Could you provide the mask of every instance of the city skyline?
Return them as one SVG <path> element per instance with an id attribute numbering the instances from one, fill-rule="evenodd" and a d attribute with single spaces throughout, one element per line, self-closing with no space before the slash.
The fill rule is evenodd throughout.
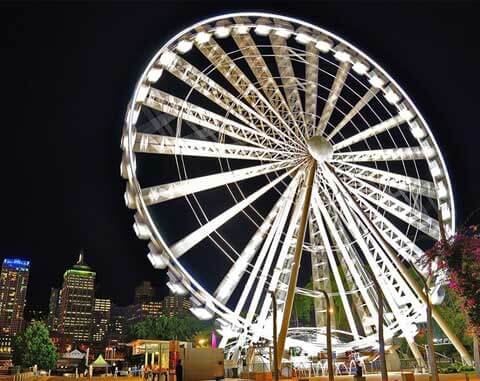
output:
<path id="1" fill-rule="evenodd" d="M 133 288 L 144 280 L 151 280 L 165 293 L 166 272 L 153 270 L 146 256 L 149 249 L 135 235 L 132 229 L 133 218 L 123 202 L 124 184 L 119 175 L 120 151 L 119 144 L 125 108 L 139 74 L 153 52 L 182 27 L 209 16 L 246 7 L 258 9 L 256 4 L 231 4 L 227 6 L 167 3 L 160 5 L 110 7 L 94 5 L 87 7 L 45 5 L 41 7 L 4 6 L 1 18 L 8 31 L 1 36 L 5 39 L 5 66 L 8 103 L 6 141 L 13 142 L 5 149 L 6 177 L 16 186 L 3 188 L 4 200 L 22 200 L 30 202 L 11 202 L 4 206 L 8 222 L 0 247 L 0 256 L 26 258 L 32 263 L 27 303 L 32 306 L 48 306 L 50 287 L 60 287 L 62 273 L 72 264 L 80 248 L 84 248 L 101 284 L 97 294 L 102 298 L 113 296 L 118 304 L 126 305 L 133 299 Z M 475 191 L 479 185 L 475 144 L 479 136 L 475 128 L 478 75 L 470 75 L 460 88 L 455 73 L 476 73 L 477 52 L 458 46 L 475 46 L 475 22 L 478 6 L 462 4 L 455 7 L 437 4 L 411 6 L 402 4 L 365 6 L 319 3 L 304 8 L 281 3 L 261 9 L 291 15 L 336 32 L 368 52 L 401 82 L 429 121 L 446 160 L 453 184 L 459 224 L 479 205 Z M 199 271 L 210 271 L 209 263 L 193 263 Z M 182 223 L 176 223 L 172 230 L 182 230 Z M 32 57 L 42 57 L 31 68 Z M 132 20 L 132 13 L 147 16 Z M 177 14 L 178 18 L 170 20 L 167 14 Z M 386 17 L 393 12 L 399 16 L 393 19 Z M 358 15 L 353 22 L 348 14 Z M 471 222 L 479 222 L 478 214 Z M 408 29 L 403 25 L 408 18 Z M 378 38 L 379 29 L 384 36 Z M 446 51 L 456 58 L 450 59 Z"/>

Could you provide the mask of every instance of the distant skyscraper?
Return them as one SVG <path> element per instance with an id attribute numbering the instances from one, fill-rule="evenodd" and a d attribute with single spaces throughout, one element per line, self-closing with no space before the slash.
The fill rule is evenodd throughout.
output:
<path id="1" fill-rule="evenodd" d="M 110 322 L 108 330 L 108 337 L 110 341 L 115 341 L 123 343 L 125 341 L 127 330 L 127 318 L 129 307 L 119 306 L 112 305 L 111 310 Z"/>
<path id="2" fill-rule="evenodd" d="M 111 313 L 111 299 L 101 299 L 97 298 L 94 300 L 93 317 L 93 325 L 92 340 L 96 342 L 101 342 L 106 339 L 110 321 Z"/>
<path id="3" fill-rule="evenodd" d="M 170 317 L 187 313 L 192 305 L 192 303 L 189 298 L 184 296 L 178 295 L 173 295 L 173 294 L 165 297 L 162 302 L 163 311 L 163 315 Z"/>
<path id="4" fill-rule="evenodd" d="M 67 270 L 64 274 L 64 278 L 63 285 L 60 296 L 59 323 L 59 332 L 65 334 L 72 334 L 74 341 L 91 341 L 93 317 L 94 297 L 95 274 L 85 262 L 83 252 L 80 252 L 79 259 L 72 269 Z"/>
<path id="5" fill-rule="evenodd" d="M 0 277 L 0 335 L 14 336 L 22 330 L 23 326 L 23 318 L 29 274 L 29 270 L 30 262 L 28 261 L 15 258 L 6 258 L 3 262 Z"/>
<path id="6" fill-rule="evenodd" d="M 57 288 L 51 288 L 50 298 L 49 303 L 49 309 L 47 321 L 47 324 L 50 331 L 56 331 L 58 328 L 59 306 L 59 289 Z"/>
<path id="7" fill-rule="evenodd" d="M 143 281 L 141 285 L 135 288 L 134 300 L 134 304 L 139 304 L 152 301 L 155 299 L 156 294 L 155 289 L 149 281 Z"/>

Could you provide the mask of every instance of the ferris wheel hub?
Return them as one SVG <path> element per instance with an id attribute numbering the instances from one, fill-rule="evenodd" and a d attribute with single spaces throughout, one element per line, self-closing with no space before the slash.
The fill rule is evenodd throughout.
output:
<path id="1" fill-rule="evenodd" d="M 320 135 L 311 137 L 307 140 L 307 144 L 308 150 L 311 156 L 318 162 L 323 162 L 330 161 L 333 156 L 333 147 L 331 143 L 324 137 Z"/>

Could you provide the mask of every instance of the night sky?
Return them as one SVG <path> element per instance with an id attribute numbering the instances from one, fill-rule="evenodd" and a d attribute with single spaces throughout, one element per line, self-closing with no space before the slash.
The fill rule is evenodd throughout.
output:
<path id="1" fill-rule="evenodd" d="M 123 196 L 125 185 L 118 172 L 121 155 L 119 144 L 125 109 L 137 78 L 150 58 L 172 35 L 199 20 L 229 11 L 270 11 L 302 19 L 334 32 L 366 52 L 390 73 L 410 95 L 429 123 L 444 154 L 453 184 L 457 210 L 457 223 L 462 223 L 468 214 L 480 206 L 478 191 L 480 187 L 479 172 L 480 128 L 478 120 L 480 79 L 479 72 L 479 28 L 480 6 L 473 3 L 441 2 L 407 3 L 289 2 L 268 4 L 224 1 L 222 5 L 205 2 L 171 2 L 136 4 L 123 3 L 81 4 L 0 4 L 1 74 L 1 172 L 2 230 L 0 234 L 0 257 L 19 256 L 32 261 L 27 305 L 47 308 L 50 286 L 60 286 L 63 272 L 76 261 L 80 249 L 86 250 L 86 260 L 97 273 L 99 296 L 110 297 L 115 303 L 124 304 L 131 302 L 134 287 L 144 279 L 152 280 L 166 293 L 164 272 L 153 270 L 146 257 L 146 243 L 137 239 L 132 229 L 133 215 L 124 205 Z M 472 221 L 480 222 L 480 213 Z"/>

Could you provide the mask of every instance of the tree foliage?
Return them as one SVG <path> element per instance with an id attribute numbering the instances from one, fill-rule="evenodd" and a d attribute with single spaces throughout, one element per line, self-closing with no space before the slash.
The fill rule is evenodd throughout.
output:
<path id="1" fill-rule="evenodd" d="M 55 368 L 57 360 L 57 352 L 55 347 L 50 339 L 48 329 L 44 323 L 40 321 L 37 321 L 30 324 L 23 333 L 16 336 L 13 341 L 13 349 L 12 360 L 14 364 L 23 368 L 28 368 L 37 365 L 39 369 L 48 370 Z"/>
<path id="2" fill-rule="evenodd" d="M 213 326 L 211 322 L 201 321 L 190 315 L 181 315 L 179 316 L 170 317 L 162 316 L 154 318 L 148 318 L 134 325 L 131 329 L 130 335 L 132 339 L 142 338 L 143 339 L 153 339 L 174 340 L 191 341 L 199 333 L 205 330 L 213 329 Z"/>

